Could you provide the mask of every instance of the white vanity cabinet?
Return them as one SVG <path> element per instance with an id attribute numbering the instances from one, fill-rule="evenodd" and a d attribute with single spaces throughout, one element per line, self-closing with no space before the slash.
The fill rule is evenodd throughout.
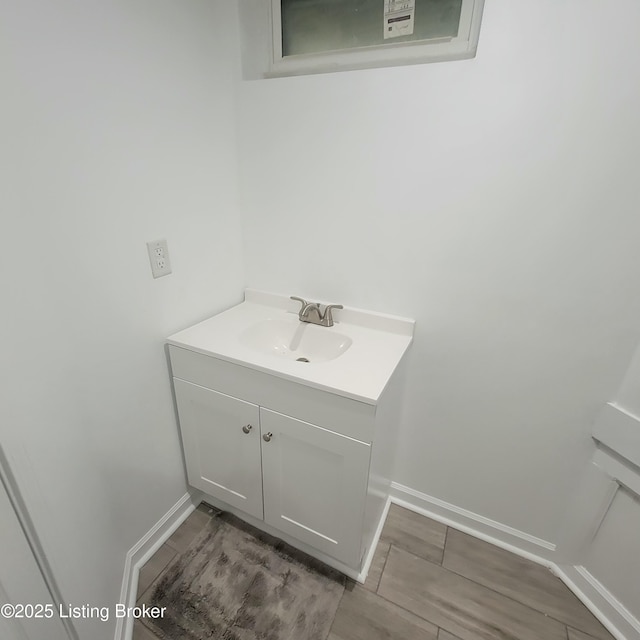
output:
<path id="1" fill-rule="evenodd" d="M 189 484 L 349 565 L 357 565 L 360 559 L 361 528 L 366 496 L 371 446 L 340 434 L 180 379 L 175 377 L 174 382 Z"/>
<path id="2" fill-rule="evenodd" d="M 188 480 L 211 504 L 228 511 L 360 581 L 364 580 L 386 512 L 401 403 L 400 362 L 412 339 L 414 321 L 357 310 L 339 309 L 335 327 L 320 327 L 299 321 L 297 304 L 283 296 L 247 290 L 243 303 L 168 338 L 168 350 Z"/>
<path id="3" fill-rule="evenodd" d="M 362 529 L 367 490 L 371 445 L 333 431 L 232 396 L 174 377 L 174 385 L 189 484 L 202 491 L 352 567 L 358 566 L 361 558 Z"/>

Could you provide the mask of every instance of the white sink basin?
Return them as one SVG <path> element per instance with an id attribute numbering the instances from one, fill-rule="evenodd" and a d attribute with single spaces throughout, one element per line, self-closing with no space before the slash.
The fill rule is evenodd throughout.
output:
<path id="1" fill-rule="evenodd" d="M 322 327 L 308 323 L 300 322 L 296 316 L 290 316 L 276 319 L 272 318 L 260 321 L 244 330 L 239 336 L 240 342 L 249 347 L 260 352 L 291 360 L 307 363 L 316 363 L 337 359 L 349 349 L 353 342 L 351 338 L 331 328 Z"/>
<path id="2" fill-rule="evenodd" d="M 244 302 L 171 336 L 168 340 L 170 345 L 197 352 L 369 404 L 376 404 L 399 362 L 412 340 L 414 320 L 346 307 L 334 312 L 335 326 L 326 327 L 300 322 L 298 315 L 300 304 L 287 296 L 246 289 Z"/>

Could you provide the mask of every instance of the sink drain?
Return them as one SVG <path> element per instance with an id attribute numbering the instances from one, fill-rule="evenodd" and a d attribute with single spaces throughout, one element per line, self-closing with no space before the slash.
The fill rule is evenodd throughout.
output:
<path id="1" fill-rule="evenodd" d="M 310 360 L 304 357 L 301 357 L 296 359 L 297 362 L 302 362 L 309 363 L 310 361 Z"/>

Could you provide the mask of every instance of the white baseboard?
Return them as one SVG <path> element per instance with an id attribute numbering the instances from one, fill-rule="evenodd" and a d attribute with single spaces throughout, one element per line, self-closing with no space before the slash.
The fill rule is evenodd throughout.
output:
<path id="1" fill-rule="evenodd" d="M 549 568 L 552 572 L 560 578 L 617 640 L 640 640 L 640 623 L 617 599 L 582 567 L 555 564 L 555 545 L 551 543 L 505 525 L 394 482 L 391 485 L 391 501 L 397 504 L 490 543 Z"/>
<path id="2" fill-rule="evenodd" d="M 472 512 L 397 483 L 391 482 L 391 500 L 395 503 L 476 537 L 545 566 L 550 567 L 553 562 L 553 557 L 556 546 L 549 542 Z"/>
<path id="3" fill-rule="evenodd" d="M 356 580 L 361 583 L 365 582 L 372 563 L 379 540 L 387 517 L 391 502 L 390 497 L 386 501 L 381 518 L 374 534 L 373 539 L 363 563 L 361 572 Z"/>
<path id="4" fill-rule="evenodd" d="M 147 562 L 171 535 L 194 510 L 200 501 L 199 496 L 193 496 L 187 493 L 129 550 L 126 556 L 121 593 L 119 603 L 123 604 L 128 607 L 134 607 L 136 600 L 139 569 Z M 133 620 L 129 618 L 117 618 L 114 640 L 131 640 L 133 629 Z"/>
<path id="5" fill-rule="evenodd" d="M 564 565 L 557 567 L 557 574 L 563 581 L 585 605 L 602 623 L 617 640 L 640 640 L 640 621 L 630 612 L 596 579 L 583 567 L 579 566 Z"/>

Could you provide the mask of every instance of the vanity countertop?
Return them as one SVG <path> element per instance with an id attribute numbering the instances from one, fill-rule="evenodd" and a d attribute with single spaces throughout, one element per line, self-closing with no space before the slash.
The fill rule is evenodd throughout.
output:
<path id="1" fill-rule="evenodd" d="M 200 353 L 369 404 L 376 404 L 398 364 L 412 341 L 415 320 L 346 307 L 334 310 L 334 326 L 322 327 L 297 320 L 300 304 L 283 295 L 246 289 L 244 302 L 169 337 L 168 344 Z M 298 357 L 307 357 L 310 361 L 297 361 Z"/>

